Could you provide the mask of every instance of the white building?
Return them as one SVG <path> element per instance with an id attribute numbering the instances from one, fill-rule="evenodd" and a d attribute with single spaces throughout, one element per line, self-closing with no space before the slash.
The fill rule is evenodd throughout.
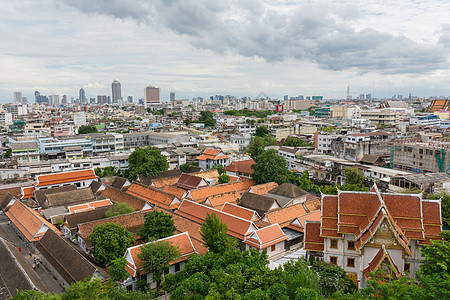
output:
<path id="1" fill-rule="evenodd" d="M 12 115 L 11 113 L 7 113 L 3 112 L 4 113 L 0 113 L 0 124 L 3 125 L 7 125 L 12 124 Z"/>

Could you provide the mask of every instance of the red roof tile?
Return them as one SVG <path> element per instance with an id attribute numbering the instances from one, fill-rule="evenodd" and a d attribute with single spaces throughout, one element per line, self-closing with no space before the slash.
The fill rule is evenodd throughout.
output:
<path id="1" fill-rule="evenodd" d="M 250 174 L 251 174 L 255 171 L 250 167 L 256 162 L 252 159 L 248 159 L 248 160 L 235 161 L 223 168 L 224 170 L 237 173 Z"/>
<path id="2" fill-rule="evenodd" d="M 366 278 L 366 279 L 370 277 L 370 273 L 379 267 L 383 262 L 386 258 L 389 261 L 397 275 L 398 276 L 400 276 L 400 273 L 397 267 L 389 254 L 383 243 L 383 245 L 381 249 L 380 249 L 369 264 L 369 266 L 365 269 L 364 270 L 364 274 Z"/>
<path id="3" fill-rule="evenodd" d="M 235 191 L 242 191 L 247 190 L 254 184 L 254 180 L 244 180 L 240 181 L 217 185 L 199 189 L 189 191 L 187 198 L 194 201 L 201 201 L 205 199 L 210 196 Z"/>
<path id="4" fill-rule="evenodd" d="M 269 226 L 259 229 L 255 231 L 244 240 L 244 244 L 245 243 L 260 250 L 265 249 L 271 246 L 281 242 L 287 240 L 288 238 L 281 229 L 278 224 L 274 224 Z"/>
<path id="5" fill-rule="evenodd" d="M 220 210 L 223 212 L 225 212 L 239 217 L 253 222 L 258 220 L 260 218 L 259 217 L 256 211 L 234 204 L 230 203 L 225 203 Z"/>
<path id="6" fill-rule="evenodd" d="M 321 253 L 324 249 L 324 238 L 320 236 L 320 223 L 318 222 L 306 222 L 305 226 L 304 241 L 304 248 L 305 250 L 314 251 L 321 251 Z"/>
<path id="7" fill-rule="evenodd" d="M 79 181 L 99 178 L 95 175 L 94 170 L 90 169 L 88 170 L 81 170 L 65 172 L 40 175 L 36 175 L 36 181 L 35 186 L 46 186 L 56 184 L 66 183 Z"/>
<path id="8" fill-rule="evenodd" d="M 187 190 L 191 190 L 199 188 L 207 187 L 210 185 L 201 177 L 200 177 L 190 174 L 183 173 L 175 184 L 178 187 Z"/>
<path id="9" fill-rule="evenodd" d="M 276 182 L 270 182 L 268 183 L 257 185 L 255 185 L 251 187 L 249 192 L 264 196 L 265 195 L 271 190 L 279 186 L 278 185 Z"/>
<path id="10" fill-rule="evenodd" d="M 208 205 L 218 209 L 228 202 L 229 203 L 236 203 L 239 198 L 240 200 L 242 193 L 241 191 L 232 191 L 230 192 L 224 193 L 210 196 L 206 198 L 205 202 L 202 204 L 207 205 Z"/>
<path id="11" fill-rule="evenodd" d="M 126 192 L 126 193 L 134 196 L 166 209 L 171 209 L 175 208 L 179 205 L 180 201 L 176 196 L 159 190 L 152 187 L 150 187 L 134 182 L 133 182 Z"/>

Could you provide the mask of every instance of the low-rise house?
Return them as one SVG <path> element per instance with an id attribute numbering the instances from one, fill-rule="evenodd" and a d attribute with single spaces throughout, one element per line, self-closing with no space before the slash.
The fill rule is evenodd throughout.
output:
<path id="1" fill-rule="evenodd" d="M 103 207 L 107 207 L 111 208 L 112 205 L 113 207 L 113 202 L 109 199 L 102 199 L 94 201 L 80 204 L 79 204 L 66 207 L 70 214 L 79 213 L 85 211 L 94 210 Z"/>
<path id="2" fill-rule="evenodd" d="M 106 212 L 110 207 L 102 207 L 94 210 L 90 210 L 72 214 L 65 215 L 65 218 L 61 227 L 61 232 L 67 237 L 71 237 L 71 238 L 75 237 L 75 236 L 78 231 L 78 225 L 81 224 L 99 220 L 106 218 Z"/>
<path id="3" fill-rule="evenodd" d="M 176 196 L 157 189 L 152 187 L 149 187 L 135 182 L 127 189 L 126 193 L 146 201 L 152 204 L 160 207 L 166 209 L 174 209 L 179 206 L 180 200 Z"/>
<path id="4" fill-rule="evenodd" d="M 70 244 L 67 240 L 54 233 L 53 231 L 49 230 L 44 235 L 40 241 L 36 243 L 36 247 L 42 255 L 42 264 L 48 269 L 57 280 L 59 282 L 68 287 L 71 284 L 90 277 L 94 278 L 105 279 L 106 277 L 95 265 L 90 262 L 74 248 Z"/>
<path id="5" fill-rule="evenodd" d="M 38 162 L 40 159 L 39 151 L 39 147 L 37 141 L 28 141 L 24 142 L 11 142 L 12 158 L 16 160 L 17 160 L 18 163 L 31 162 Z"/>
<path id="6" fill-rule="evenodd" d="M 215 195 L 233 191 L 246 191 L 254 184 L 254 180 L 244 180 L 223 184 L 217 185 L 189 191 L 188 195 L 185 197 L 188 199 L 196 202 L 200 202 L 204 201 L 208 197 Z"/>
<path id="7" fill-rule="evenodd" d="M 45 195 L 45 200 L 41 203 L 41 207 L 44 209 L 63 206 L 65 207 L 94 201 L 94 196 L 91 189 L 88 187 L 86 188 L 73 190 L 56 193 L 48 194 Z"/>
<path id="8" fill-rule="evenodd" d="M 175 196 L 179 199 L 181 200 L 184 199 L 187 194 L 187 191 L 183 189 L 179 188 L 175 186 L 173 186 L 167 185 L 169 186 L 165 186 L 163 189 L 164 192 L 171 194 Z"/>
<path id="9" fill-rule="evenodd" d="M 202 203 L 205 205 L 211 206 L 212 207 L 218 209 L 224 205 L 226 203 L 234 203 L 238 202 L 241 197 L 242 193 L 242 191 L 237 190 L 239 191 L 233 191 L 220 194 L 213 195 L 206 198 L 206 200 Z"/>
<path id="10" fill-rule="evenodd" d="M 226 202 L 228 203 L 224 203 L 224 204 L 220 210 L 223 212 L 231 214 L 241 218 L 244 219 L 248 220 L 252 222 L 259 221 L 260 217 L 256 211 L 246 208 L 242 206 L 239 206 L 235 204 Z"/>
<path id="11" fill-rule="evenodd" d="M 257 163 L 252 159 L 246 159 L 248 160 L 235 161 L 223 168 L 229 176 L 234 176 L 244 178 L 250 178 L 254 171 L 251 166 Z"/>
<path id="12" fill-rule="evenodd" d="M 111 185 L 113 187 L 120 190 L 126 190 L 130 185 L 131 187 L 131 182 L 127 179 L 123 177 L 116 177 Z"/>
<path id="13" fill-rule="evenodd" d="M 220 150 L 209 148 L 208 148 L 204 150 L 204 151 L 201 155 L 196 158 L 196 159 L 199 163 L 199 165 L 203 170 L 207 170 L 211 169 L 215 165 L 219 165 L 226 166 L 230 164 L 230 157 Z"/>
<path id="14" fill-rule="evenodd" d="M 256 249 L 260 251 L 266 250 L 269 259 L 276 255 L 284 252 L 285 248 L 284 243 L 288 238 L 284 232 L 283 232 L 278 224 L 274 224 L 269 226 L 256 230 L 245 239 L 244 242 L 246 245 L 245 250 L 251 250 L 252 248 Z"/>
<path id="15" fill-rule="evenodd" d="M 442 229 L 441 208 L 439 200 L 423 200 L 420 194 L 395 194 L 381 193 L 375 185 L 369 192 L 348 192 L 340 191 L 338 195 L 322 195 L 321 222 L 306 222 L 305 233 L 305 250 L 309 250 L 307 255 L 322 256 L 325 261 L 342 267 L 359 287 L 365 287 L 371 272 L 379 268 L 383 271 L 386 265 L 392 267 L 392 275 L 384 272 L 382 276 L 413 276 L 420 266 L 420 261 L 424 259 L 421 254 L 420 249 L 430 243 L 430 239 L 440 239 L 439 233 Z"/>
<path id="16" fill-rule="evenodd" d="M 209 186 L 208 182 L 203 178 L 190 174 L 182 173 L 175 185 L 176 187 L 181 188 L 187 190 L 192 190 L 207 187 Z"/>
<path id="17" fill-rule="evenodd" d="M 271 190 L 277 187 L 279 185 L 275 182 L 270 182 L 268 183 L 261 184 L 259 185 L 255 185 L 251 187 L 249 191 L 250 193 L 254 193 L 260 195 L 264 195 L 268 193 Z"/>
<path id="18" fill-rule="evenodd" d="M 244 192 L 239 202 L 240 206 L 253 210 L 254 210 L 261 216 L 272 210 L 281 208 L 281 206 L 275 198 L 265 196 L 252 193 Z"/>
<path id="19" fill-rule="evenodd" d="M 127 263 L 125 267 L 126 271 L 131 275 L 123 284 L 126 288 L 136 289 L 136 281 L 143 277 L 150 285 L 151 288 L 156 288 L 156 283 L 152 281 L 152 276 L 143 268 L 143 262 L 138 258 L 141 251 L 141 248 L 149 243 L 131 247 L 127 249 L 125 256 Z M 182 233 L 158 240 L 152 243 L 157 243 L 163 241 L 170 243 L 173 245 L 178 247 L 181 255 L 176 260 L 169 262 L 170 266 L 168 272 L 169 273 L 174 275 L 180 272 L 183 268 L 187 259 L 192 255 L 198 254 L 194 246 L 188 233 L 184 232 Z"/>
<path id="20" fill-rule="evenodd" d="M 102 192 L 101 196 L 107 198 L 108 198 L 117 203 L 125 203 L 130 206 L 136 211 L 147 212 L 147 211 L 151 211 L 153 207 L 149 202 L 132 195 L 128 194 L 117 189 L 111 186 L 109 186 Z"/>
<path id="21" fill-rule="evenodd" d="M 266 196 L 277 199 L 277 202 L 283 207 L 285 207 L 305 202 L 307 197 L 308 193 L 297 186 L 293 184 L 289 183 L 284 183 L 279 186 L 269 191 Z"/>

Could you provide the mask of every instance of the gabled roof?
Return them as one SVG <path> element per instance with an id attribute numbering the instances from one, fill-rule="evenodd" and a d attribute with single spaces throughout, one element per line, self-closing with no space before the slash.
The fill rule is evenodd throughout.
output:
<path id="1" fill-rule="evenodd" d="M 249 191 L 251 193 L 259 194 L 260 195 L 264 195 L 268 193 L 271 190 L 279 186 L 278 185 L 276 182 L 270 182 L 268 183 L 257 185 L 252 186 Z"/>
<path id="2" fill-rule="evenodd" d="M 71 184 L 66 186 L 51 188 L 39 190 L 35 190 L 34 193 L 34 197 L 41 207 L 44 207 L 45 203 L 46 195 L 47 195 L 64 192 L 77 190 L 77 186 L 75 184 Z"/>
<path id="3" fill-rule="evenodd" d="M 230 203 L 225 203 L 220 210 L 223 212 L 225 212 L 239 217 L 253 222 L 259 220 L 260 216 L 258 215 L 256 211 L 246 208 L 245 207 Z"/>
<path id="4" fill-rule="evenodd" d="M 113 187 L 119 189 L 125 188 L 130 186 L 131 184 L 131 182 L 127 179 L 123 177 L 116 177 L 111 185 Z"/>
<path id="5" fill-rule="evenodd" d="M 220 176 L 217 169 L 211 169 L 209 170 L 193 173 L 190 174 L 193 175 L 207 179 L 213 179 L 217 181 L 219 176 Z"/>
<path id="6" fill-rule="evenodd" d="M 425 240 L 418 243 L 429 244 L 431 239 L 441 239 L 441 236 L 439 234 L 442 230 L 442 226 L 441 207 L 440 200 L 422 200 L 423 221 L 424 231 Z"/>
<path id="7" fill-rule="evenodd" d="M 317 251 L 322 252 L 324 249 L 324 239 L 320 234 L 320 222 L 308 221 L 307 221 L 305 225 L 304 246 L 304 250 L 313 251 Z"/>
<path id="8" fill-rule="evenodd" d="M 277 195 L 289 198 L 291 199 L 306 195 L 309 193 L 295 185 L 290 183 L 284 183 L 279 186 L 273 189 L 268 192 L 270 194 Z"/>
<path id="9" fill-rule="evenodd" d="M 187 232 L 184 232 L 179 234 L 152 242 L 151 243 L 156 243 L 163 241 L 166 241 L 179 248 L 181 256 L 175 260 L 170 262 L 169 264 L 172 265 L 179 262 L 187 260 L 190 255 L 194 254 L 198 254 Z M 142 247 L 150 243 L 146 243 L 141 245 L 131 247 L 126 250 L 125 256 L 127 263 L 125 269 L 132 277 L 136 277 L 138 274 L 141 275 L 148 273 L 143 268 L 143 264 L 138 256 L 141 251 Z"/>
<path id="10" fill-rule="evenodd" d="M 189 191 L 187 198 L 188 198 L 194 201 L 201 201 L 205 199 L 210 196 L 224 193 L 234 191 L 242 191 L 247 190 L 254 184 L 254 180 L 241 180 L 243 181 L 238 181 L 230 183 L 223 184 L 207 187 Z"/>
<path id="11" fill-rule="evenodd" d="M 71 171 L 59 173 L 46 174 L 42 175 L 37 175 L 36 178 L 35 186 L 39 187 L 44 186 L 74 182 L 85 180 L 94 179 L 99 178 L 95 175 L 94 170 L 90 169 L 88 170 L 83 170 Z"/>
<path id="12" fill-rule="evenodd" d="M 287 226 L 295 219 L 300 216 L 306 215 L 307 211 L 304 208 L 302 203 L 300 203 L 287 207 L 281 208 L 267 212 L 261 219 L 260 223 L 267 224 L 273 224 L 278 223 L 282 228 Z"/>
<path id="13" fill-rule="evenodd" d="M 78 224 L 79 231 L 78 232 L 83 239 L 87 241 L 94 228 L 100 225 L 105 225 L 108 223 L 113 223 L 118 224 L 130 231 L 134 230 L 135 231 L 144 225 L 144 218 L 142 212 L 133 212 L 133 213 L 121 215 L 109 218 L 87 222 L 87 223 Z"/>
<path id="14" fill-rule="evenodd" d="M 17 247 L 16 247 L 5 239 L 0 237 L 0 293 L 0 299 L 8 299 L 16 295 L 17 291 L 34 290 L 39 290 L 45 293 L 49 292 L 39 275 L 33 270 L 29 262 L 25 258 L 23 254 L 18 251 Z"/>
<path id="15" fill-rule="evenodd" d="M 220 150 L 208 148 L 199 156 L 195 158 L 198 160 L 215 160 L 226 159 L 230 158 L 230 157 L 226 155 Z"/>
<path id="16" fill-rule="evenodd" d="M 66 219 L 65 222 L 72 233 L 76 232 L 79 224 L 87 223 L 93 221 L 100 220 L 106 218 L 106 211 L 110 208 L 108 207 L 103 207 L 93 210 L 85 211 L 74 214 L 70 214 L 65 216 Z"/>
<path id="17" fill-rule="evenodd" d="M 68 209 L 70 214 L 77 213 L 88 210 L 93 210 L 97 209 L 101 207 L 108 207 L 113 205 L 113 204 L 110 199 L 101 199 L 103 200 L 99 200 L 91 202 L 70 206 L 66 209 Z"/>
<path id="18" fill-rule="evenodd" d="M 171 185 L 175 185 L 179 178 L 179 175 L 176 176 L 160 178 L 153 179 L 151 182 L 151 184 L 147 185 L 156 188 L 163 188 L 164 186 Z"/>
<path id="19" fill-rule="evenodd" d="M 155 188 L 146 186 L 135 182 L 133 182 L 131 186 L 128 188 L 127 193 L 128 194 L 135 196 L 148 202 L 166 209 L 171 209 L 175 208 L 179 205 L 180 201 L 176 196 L 159 190 Z"/>
<path id="20" fill-rule="evenodd" d="M 251 222 L 247 220 L 238 217 L 212 208 L 207 206 L 196 203 L 188 200 L 184 200 L 181 204 L 179 208 L 176 212 L 176 214 L 183 216 L 201 224 L 208 214 L 214 213 L 223 223 L 227 224 L 228 228 L 228 234 L 237 238 L 244 240 L 246 236 L 258 228 Z"/>
<path id="21" fill-rule="evenodd" d="M 274 224 L 269 226 L 259 229 L 255 231 L 244 240 L 244 244 L 245 243 L 260 250 L 265 249 L 271 246 L 281 242 L 287 240 L 288 238 L 281 229 L 278 224 Z"/>
<path id="22" fill-rule="evenodd" d="M 178 177 L 181 175 L 181 171 L 178 169 L 173 169 L 175 170 L 170 170 L 162 171 L 157 175 L 159 176 L 146 176 L 142 174 L 139 175 L 139 182 L 140 182 L 145 185 L 150 185 L 154 179 L 158 179 L 172 177 Z"/>
<path id="23" fill-rule="evenodd" d="M 64 279 L 69 284 L 82 280 L 91 276 L 97 271 L 97 268 L 92 264 L 76 250 L 71 245 L 67 240 L 59 236 L 49 229 L 36 245 L 36 247 L 46 259 L 57 271 Z"/>
<path id="24" fill-rule="evenodd" d="M 306 222 L 309 221 L 307 222 L 313 221 L 320 222 L 321 218 L 321 214 L 320 210 L 316 210 L 305 215 L 301 216 L 298 217 L 291 222 L 288 227 L 294 227 L 291 229 L 296 229 L 299 231 L 303 231 L 305 227 Z"/>
<path id="25" fill-rule="evenodd" d="M 101 191 L 105 189 L 104 185 L 100 182 L 95 180 L 91 182 L 90 186 L 89 186 L 94 194 L 96 194 L 96 193 Z"/>
<path id="26" fill-rule="evenodd" d="M 239 205 L 247 208 L 250 209 L 254 210 L 261 216 L 268 212 L 268 211 L 276 209 L 281 208 L 276 199 L 269 197 L 264 196 L 257 194 L 252 193 L 244 192 L 239 202 Z"/>
<path id="27" fill-rule="evenodd" d="M 164 192 L 174 195 L 179 199 L 183 199 L 186 195 L 187 194 L 186 190 L 173 186 L 167 185 L 169 186 L 165 186 L 163 189 Z"/>
<path id="28" fill-rule="evenodd" d="M 207 182 L 201 177 L 200 177 L 190 174 L 182 173 L 175 185 L 176 186 L 183 189 L 188 190 L 196 189 L 199 188 L 209 186 Z"/>
<path id="29" fill-rule="evenodd" d="M 4 210 L 6 209 L 9 204 L 10 204 L 12 200 L 16 199 L 13 195 L 8 192 L 3 198 L 1 201 L 0 206 L 1 209 Z"/>
<path id="30" fill-rule="evenodd" d="M 57 228 L 47 221 L 36 212 L 19 201 L 15 201 L 14 203 L 6 213 L 6 215 L 9 219 L 17 228 L 29 242 L 32 242 L 40 240 L 47 229 L 54 230 L 57 234 L 62 235 L 62 234 Z"/>
<path id="31" fill-rule="evenodd" d="M 21 187 L 21 190 L 20 199 L 23 199 L 32 198 L 34 194 L 35 188 L 36 187 L 32 186 L 30 187 Z"/>
<path id="32" fill-rule="evenodd" d="M 186 173 L 194 173 L 201 172 L 202 170 L 202 168 L 198 166 L 196 166 L 190 165 L 186 171 Z"/>
<path id="33" fill-rule="evenodd" d="M 241 197 L 242 192 L 240 191 L 230 191 L 232 192 L 228 192 L 207 197 L 204 203 L 202 204 L 206 205 L 211 206 L 218 209 L 219 208 L 223 206 L 226 202 L 231 203 L 236 203 Z"/>
<path id="34" fill-rule="evenodd" d="M 338 233 L 338 196 L 330 195 L 322 195 L 321 204 L 321 216 L 322 214 L 320 229 L 320 235 L 323 237 L 330 237 L 341 238 L 342 234 Z"/>
<path id="35" fill-rule="evenodd" d="M 223 168 L 226 171 L 248 174 L 251 174 L 255 171 L 250 167 L 256 162 L 252 159 L 246 159 L 248 160 L 235 161 Z"/>
<path id="36" fill-rule="evenodd" d="M 397 276 L 400 276 L 400 272 L 399 272 L 398 268 L 389 254 L 389 253 L 384 244 L 383 244 L 381 249 L 379 250 L 370 263 L 368 267 L 364 269 L 364 274 L 366 279 L 370 277 L 370 273 L 379 267 L 383 262 L 386 258 L 390 263 L 390 264 L 393 268 Z"/>
<path id="37" fill-rule="evenodd" d="M 126 193 L 114 188 L 115 187 L 108 186 L 102 193 L 101 195 L 114 201 L 114 202 L 121 203 L 125 203 L 132 207 L 136 211 L 140 211 L 150 209 L 148 202 L 137 197 Z"/>
<path id="38" fill-rule="evenodd" d="M 69 191 L 51 194 L 46 194 L 46 199 L 43 204 L 42 208 L 48 208 L 62 206 L 66 207 L 72 205 L 90 202 L 94 200 L 94 196 L 91 189 L 88 187 L 86 188 Z"/>

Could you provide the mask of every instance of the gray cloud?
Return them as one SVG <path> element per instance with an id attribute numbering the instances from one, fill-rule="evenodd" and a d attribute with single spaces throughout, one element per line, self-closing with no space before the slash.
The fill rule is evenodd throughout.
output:
<path id="1" fill-rule="evenodd" d="M 130 1 L 118 0 L 108 1 L 104 0 L 96 1 L 85 0 L 65 2 L 85 13 L 101 14 L 123 19 L 132 19 L 138 22 L 144 22 L 149 26 L 157 26 L 161 30 L 168 29 L 180 35 L 186 36 L 194 47 L 209 49 L 217 53 L 232 52 L 249 57 L 260 57 L 270 62 L 280 61 L 290 58 L 314 62 L 323 68 L 338 71 L 353 68 L 362 73 L 373 71 L 391 74 L 424 72 L 438 69 L 445 65 L 448 54 L 442 44 L 432 45 L 421 44 L 403 36 L 398 36 L 370 29 L 356 31 L 347 19 L 353 19 L 348 16 L 349 6 L 345 9 L 319 4 L 298 5 L 287 11 L 278 11 L 257 0 L 229 0 L 219 1 L 201 0 L 197 1 L 175 0 Z M 361 16 L 355 13 L 355 17 Z"/>

